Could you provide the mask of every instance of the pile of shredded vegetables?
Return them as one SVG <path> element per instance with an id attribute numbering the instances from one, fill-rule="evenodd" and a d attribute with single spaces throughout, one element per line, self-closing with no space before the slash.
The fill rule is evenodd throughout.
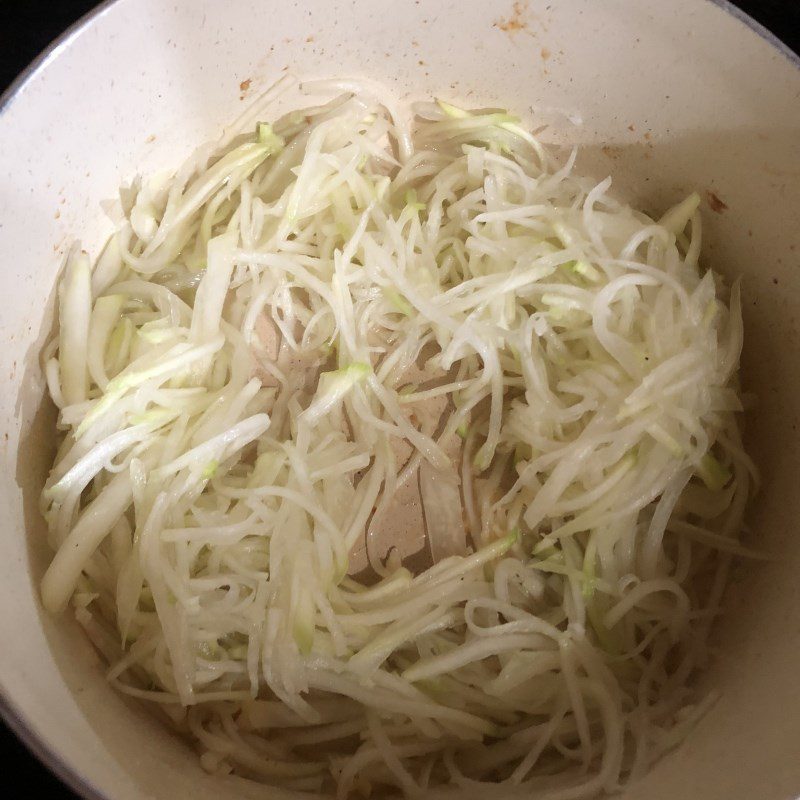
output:
<path id="1" fill-rule="evenodd" d="M 56 554 L 41 584 L 45 606 L 54 613 L 69 604 L 110 665 L 108 677 L 122 692 L 153 702 L 196 744 L 204 769 L 347 798 L 398 792 L 410 796 L 581 798 L 613 791 L 680 740 L 708 703 L 691 688 L 733 556 L 750 554 L 737 540 L 754 470 L 742 449 L 736 414 L 742 410 L 736 380 L 742 337 L 739 290 L 699 266 L 701 224 L 696 193 L 655 221 L 610 197 L 611 179 L 596 184 L 571 174 L 575 153 L 561 163 L 504 110 L 465 111 L 441 101 L 414 105 L 412 121 L 378 87 L 347 81 L 305 87 L 312 91 L 344 92 L 330 102 L 262 122 L 284 79 L 216 144 L 199 149 L 175 174 L 136 182 L 121 193 L 121 224 L 92 269 L 88 256 L 74 247 L 60 284 L 58 332 L 43 357 L 62 439 L 41 503 Z M 416 509 L 426 541 L 411 570 L 401 538 L 386 547 L 386 526 Z"/>

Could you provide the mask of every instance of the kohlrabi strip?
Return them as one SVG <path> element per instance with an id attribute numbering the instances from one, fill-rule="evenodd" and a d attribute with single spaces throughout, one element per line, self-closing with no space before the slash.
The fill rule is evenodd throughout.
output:
<path id="1" fill-rule="evenodd" d="M 396 791 L 409 796 L 580 798 L 615 789 L 678 740 L 706 706 L 688 682 L 705 660 L 705 635 L 717 609 L 731 556 L 755 555 L 737 539 L 754 472 L 740 442 L 737 368 L 742 339 L 739 291 L 699 264 L 699 197 L 694 193 L 655 221 L 613 198 L 610 178 L 598 184 L 577 176 L 504 110 L 467 111 L 442 101 L 417 105 L 409 115 L 378 86 L 345 81 L 314 83 L 313 92 L 346 91 L 334 100 L 271 119 L 262 101 L 214 146 L 199 149 L 172 177 L 136 181 L 122 195 L 122 223 L 93 268 L 78 246 L 70 252 L 59 291 L 59 331 L 43 357 L 62 443 L 41 500 L 56 555 L 41 585 L 45 606 L 54 613 L 69 604 L 109 663 L 109 678 L 121 691 L 151 701 L 196 745 L 204 769 L 347 798 Z"/>

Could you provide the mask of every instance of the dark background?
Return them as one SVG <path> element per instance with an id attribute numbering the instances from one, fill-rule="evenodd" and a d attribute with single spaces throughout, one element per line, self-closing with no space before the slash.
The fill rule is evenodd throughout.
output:
<path id="1" fill-rule="evenodd" d="M 0 92 L 4 91 L 16 76 L 33 58 L 65 29 L 96 4 L 88 0 L 0 0 Z M 77 798 L 31 756 L 9 731 L 0 722 L 0 758 L 5 765 L 13 765 L 16 786 L 24 787 L 25 795 L 70 800 Z M 800 3 L 796 0 L 740 0 L 736 4 L 774 33 L 796 52 L 800 52 Z"/>

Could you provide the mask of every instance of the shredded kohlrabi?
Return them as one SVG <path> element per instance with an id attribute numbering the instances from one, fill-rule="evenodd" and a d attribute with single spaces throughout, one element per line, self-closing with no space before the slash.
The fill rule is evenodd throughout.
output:
<path id="1" fill-rule="evenodd" d="M 42 582 L 43 604 L 54 613 L 69 605 L 109 663 L 109 679 L 123 692 L 152 702 L 195 744 L 205 769 L 344 798 L 396 792 L 410 796 L 584 798 L 616 790 L 680 739 L 711 701 L 692 689 L 733 556 L 755 555 L 738 541 L 754 470 L 740 443 L 737 368 L 743 339 L 739 291 L 699 264 L 701 221 L 695 194 L 655 220 L 613 199 L 610 178 L 598 184 L 572 174 L 574 154 L 562 162 L 504 110 L 463 110 L 443 101 L 416 104 L 411 122 L 380 86 L 350 80 L 305 86 L 309 92 L 344 92 L 331 101 L 271 119 L 269 104 L 291 82 L 285 78 L 214 145 L 199 149 L 173 176 L 137 181 L 121 193 L 123 220 L 94 266 L 77 246 L 69 255 L 59 291 L 59 332 L 43 356 L 62 441 L 41 501 L 56 554 Z"/>

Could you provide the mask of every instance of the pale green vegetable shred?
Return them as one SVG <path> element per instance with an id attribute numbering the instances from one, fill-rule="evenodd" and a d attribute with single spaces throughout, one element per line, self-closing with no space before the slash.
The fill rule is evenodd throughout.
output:
<path id="1" fill-rule="evenodd" d="M 337 97 L 285 115 L 276 110 L 286 77 L 212 145 L 199 150 L 175 173 L 136 182 L 122 194 L 121 224 L 96 264 L 74 247 L 60 282 L 58 331 L 44 356 L 62 442 L 41 501 L 55 555 L 41 585 L 44 605 L 55 613 L 69 604 L 109 663 L 109 680 L 122 691 L 158 704 L 197 746 L 204 769 L 343 798 L 372 796 L 591 798 L 640 775 L 707 708 L 691 680 L 706 661 L 706 641 L 731 555 L 751 554 L 737 539 L 755 471 L 742 447 L 736 410 L 742 330 L 739 290 L 699 263 L 701 222 L 695 193 L 654 220 L 617 200 L 610 185 L 582 178 L 503 109 L 467 110 L 443 100 L 402 108 L 384 88 L 351 81 L 307 84 L 305 91 Z M 380 535 L 410 510 L 420 480 L 430 507 L 416 510 L 430 542 L 411 562 L 401 546 L 379 549 Z"/>

